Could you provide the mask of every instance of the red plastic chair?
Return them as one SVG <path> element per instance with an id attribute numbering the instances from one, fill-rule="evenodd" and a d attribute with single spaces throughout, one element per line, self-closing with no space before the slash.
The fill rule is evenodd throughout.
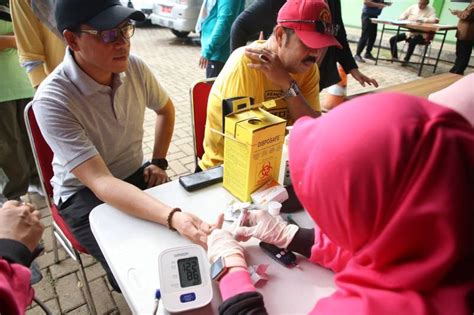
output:
<path id="1" fill-rule="evenodd" d="M 207 104 L 211 88 L 216 78 L 208 78 L 210 79 L 201 80 L 194 83 L 190 90 L 191 108 L 194 145 L 195 163 L 197 169 L 199 159 L 201 159 L 204 153 L 203 141 L 204 139 L 206 118 L 207 116 Z"/>
<path id="2" fill-rule="evenodd" d="M 82 247 L 69 230 L 69 228 L 60 215 L 58 209 L 53 200 L 53 189 L 50 181 L 53 175 L 53 170 L 52 166 L 53 154 L 52 150 L 46 142 L 38 126 L 31 103 L 25 108 L 24 117 L 32 150 L 41 184 L 46 196 L 46 200 L 47 204 L 50 209 L 53 220 L 52 237 L 53 243 L 54 259 L 55 263 L 59 263 L 57 240 L 61 244 L 70 257 L 79 263 L 80 271 L 84 284 L 86 299 L 91 314 L 97 314 L 82 261 L 79 253 L 83 253 L 88 254 L 87 250 Z"/>

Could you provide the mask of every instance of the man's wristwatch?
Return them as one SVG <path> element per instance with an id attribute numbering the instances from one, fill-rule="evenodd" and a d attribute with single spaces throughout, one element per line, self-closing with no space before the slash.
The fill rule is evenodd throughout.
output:
<path id="1" fill-rule="evenodd" d="M 211 278 L 214 280 L 218 281 L 228 272 L 229 268 L 236 267 L 242 267 L 243 261 L 242 263 L 243 258 L 230 256 L 228 257 L 224 257 L 220 256 L 215 262 L 211 264 Z"/>
<path id="2" fill-rule="evenodd" d="M 152 159 L 150 163 L 156 166 L 157 166 L 163 170 L 166 170 L 168 167 L 168 160 L 167 162 L 166 158 L 159 158 L 157 159 Z"/>
<path id="3" fill-rule="evenodd" d="M 300 95 L 301 93 L 300 89 L 295 80 L 292 80 L 290 84 L 290 86 L 289 90 L 285 93 L 284 97 L 285 99 L 288 98 L 294 97 Z"/>

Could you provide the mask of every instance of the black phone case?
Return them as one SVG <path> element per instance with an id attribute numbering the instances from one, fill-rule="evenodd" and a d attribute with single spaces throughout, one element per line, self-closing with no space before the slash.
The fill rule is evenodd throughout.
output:
<path id="1" fill-rule="evenodd" d="M 200 172 L 180 177 L 179 182 L 184 189 L 190 192 L 209 186 L 216 183 L 222 182 L 223 178 L 223 169 L 221 165 L 217 167 L 213 168 Z"/>

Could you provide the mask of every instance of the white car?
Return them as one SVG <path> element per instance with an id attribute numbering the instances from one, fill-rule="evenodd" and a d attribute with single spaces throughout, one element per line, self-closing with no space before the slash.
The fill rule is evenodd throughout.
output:
<path id="1" fill-rule="evenodd" d="M 150 15 L 152 14 L 153 8 L 154 0 L 121 0 L 121 4 L 124 6 L 129 7 L 135 8 L 134 9 L 142 11 L 145 15 L 148 22 L 150 21 Z"/>
<path id="2" fill-rule="evenodd" d="M 151 23 L 164 27 L 169 28 L 174 35 L 180 38 L 187 37 L 190 32 L 194 32 L 197 21 L 203 1 L 204 0 L 155 0 L 152 14 L 150 15 Z M 245 3 L 246 7 L 251 4 L 254 0 L 246 0 Z"/>
<path id="3" fill-rule="evenodd" d="M 151 23 L 164 27 L 170 28 L 171 32 L 176 36 L 181 38 L 186 37 L 189 33 L 194 31 L 203 0 L 155 0 L 154 2 L 153 11 L 150 17 L 151 19 Z"/>

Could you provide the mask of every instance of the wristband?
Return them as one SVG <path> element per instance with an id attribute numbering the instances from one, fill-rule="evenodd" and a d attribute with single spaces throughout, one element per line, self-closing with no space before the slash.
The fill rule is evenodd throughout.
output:
<path id="1" fill-rule="evenodd" d="M 167 226 L 170 230 L 174 231 L 178 231 L 172 226 L 171 222 L 173 217 L 176 212 L 181 212 L 183 211 L 179 208 L 175 208 L 171 210 L 172 211 L 168 214 L 167 221 Z"/>

